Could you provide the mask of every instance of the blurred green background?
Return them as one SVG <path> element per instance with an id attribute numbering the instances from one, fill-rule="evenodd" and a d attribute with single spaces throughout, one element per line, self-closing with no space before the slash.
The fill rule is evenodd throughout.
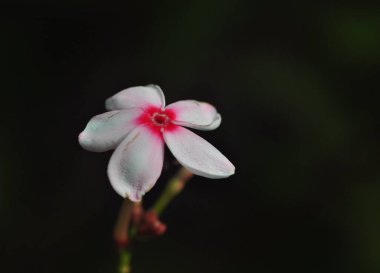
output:
<path id="1" fill-rule="evenodd" d="M 106 2 L 101 5 L 90 5 L 80 2 L 69 4 L 17 3 L 1 4 L 0 19 L 1 124 L 0 129 L 0 272 L 115 272 L 118 256 L 111 239 L 114 222 L 122 200 L 112 189 L 107 180 L 106 167 L 111 153 L 88 153 L 77 144 L 77 136 L 92 116 L 104 112 L 104 99 L 127 87 L 154 83 L 161 86 L 169 103 L 183 99 L 194 99 L 212 102 L 223 116 L 222 126 L 216 131 L 198 133 L 221 150 L 236 165 L 236 174 L 228 179 L 215 181 L 197 176 L 164 213 L 162 220 L 168 224 L 168 231 L 164 236 L 137 246 L 133 261 L 133 272 L 254 272 L 365 273 L 380 272 L 380 212 L 379 139 L 380 3 L 361 1 L 291 1 L 197 1 L 158 1 L 148 4 L 133 1 L 122 8 Z M 153 190 L 146 195 L 146 205 L 151 204 L 175 169 L 171 168 L 165 172 Z"/>

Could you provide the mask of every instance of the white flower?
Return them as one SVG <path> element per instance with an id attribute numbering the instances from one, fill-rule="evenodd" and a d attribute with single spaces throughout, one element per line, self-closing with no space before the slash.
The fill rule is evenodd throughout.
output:
<path id="1" fill-rule="evenodd" d="M 194 174 L 210 178 L 223 178 L 234 174 L 235 168 L 231 162 L 213 146 L 205 140 L 182 126 L 203 130 L 214 130 L 221 124 L 221 116 L 211 104 L 190 100 L 184 100 L 173 103 L 165 107 L 165 97 L 159 86 L 154 85 L 127 88 L 106 100 L 106 109 L 110 111 L 94 117 L 90 120 L 85 129 L 79 136 L 79 144 L 88 151 L 101 152 L 115 149 L 108 165 L 108 174 L 111 184 L 117 193 L 134 201 L 140 201 L 143 195 L 153 187 L 161 174 L 164 158 L 164 144 L 165 142 L 175 157 L 183 166 Z"/>

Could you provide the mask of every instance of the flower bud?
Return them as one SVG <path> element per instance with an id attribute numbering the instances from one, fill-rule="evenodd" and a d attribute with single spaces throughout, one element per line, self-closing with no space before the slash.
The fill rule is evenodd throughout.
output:
<path id="1" fill-rule="evenodd" d="M 159 220 L 157 215 L 156 213 L 152 211 L 147 211 L 149 212 L 144 213 L 141 219 L 140 226 L 139 224 L 138 231 L 138 235 L 143 236 L 159 236 L 165 233 L 167 226 Z"/>

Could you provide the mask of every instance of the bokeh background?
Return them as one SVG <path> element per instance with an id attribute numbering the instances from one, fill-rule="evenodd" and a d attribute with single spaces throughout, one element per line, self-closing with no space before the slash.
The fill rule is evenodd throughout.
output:
<path id="1" fill-rule="evenodd" d="M 215 181 L 196 176 L 161 217 L 169 226 L 164 236 L 137 246 L 133 257 L 133 272 L 261 272 L 335 272 L 380 272 L 380 226 L 379 127 L 380 3 L 361 1 L 256 1 L 198 0 L 193 1 L 158 1 L 148 4 L 135 1 L 118 8 L 110 3 L 88 5 L 80 2 L 69 4 L 17 3 L 1 4 L 0 15 L 1 96 L 0 151 L 0 272 L 11 272 L 116 272 L 117 252 L 111 239 L 113 226 L 122 200 L 112 189 L 107 179 L 106 168 L 111 153 L 96 154 L 85 151 L 77 144 L 77 136 L 92 116 L 104 112 L 104 99 L 127 87 L 154 83 L 162 86 L 168 102 L 191 98 L 213 103 L 223 116 L 222 126 L 216 131 L 199 133 L 223 152 L 236 166 L 236 174 L 228 179 Z M 176 168 L 166 169 L 155 188 L 146 195 L 146 205 L 151 204 Z"/>

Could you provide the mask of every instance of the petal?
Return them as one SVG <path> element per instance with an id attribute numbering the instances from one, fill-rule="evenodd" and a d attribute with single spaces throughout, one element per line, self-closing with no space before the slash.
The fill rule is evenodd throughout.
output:
<path id="1" fill-rule="evenodd" d="M 79 136 L 79 143 L 84 149 L 95 152 L 102 152 L 114 149 L 135 126 L 134 120 L 144 112 L 140 109 L 129 109 L 131 110 L 113 111 L 107 112 L 92 118 L 88 123 L 84 131 Z"/>
<path id="2" fill-rule="evenodd" d="M 107 99 L 105 105 L 107 110 L 119 110 L 133 108 L 145 108 L 148 106 L 165 107 L 165 98 L 163 93 L 161 89 L 158 85 L 149 85 L 147 86 L 141 86 L 131 87 L 126 89 L 119 92 L 113 96 Z"/>
<path id="3" fill-rule="evenodd" d="M 142 126 L 133 129 L 116 149 L 111 158 L 108 167 L 108 174 L 111 184 L 117 193 L 123 197 L 129 197 L 129 199 L 135 202 L 140 201 L 143 195 L 153 187 L 160 175 L 162 170 L 164 154 L 164 142 L 162 138 L 151 133 L 148 128 Z"/>
<path id="4" fill-rule="evenodd" d="M 184 126 L 197 129 L 204 130 L 211 130 L 216 129 L 220 125 L 221 121 L 221 116 L 217 112 L 215 108 L 210 104 L 204 102 L 200 102 L 193 100 L 184 100 L 168 105 L 166 108 L 174 111 L 176 115 L 175 121 L 173 123 Z"/>
<path id="5" fill-rule="evenodd" d="M 211 124 L 207 125 L 197 125 L 192 123 L 181 121 L 173 121 L 173 124 L 179 125 L 200 130 L 205 130 L 205 131 L 209 130 L 213 130 L 219 127 L 221 123 L 222 119 L 220 114 L 217 114 L 214 121 Z"/>
<path id="6" fill-rule="evenodd" d="M 223 178 L 234 174 L 235 168 L 231 162 L 213 146 L 205 140 L 187 129 L 179 127 L 173 131 L 166 131 L 163 133 L 165 141 L 167 144 L 170 150 L 179 162 L 187 169 L 195 174 L 210 178 Z"/>

